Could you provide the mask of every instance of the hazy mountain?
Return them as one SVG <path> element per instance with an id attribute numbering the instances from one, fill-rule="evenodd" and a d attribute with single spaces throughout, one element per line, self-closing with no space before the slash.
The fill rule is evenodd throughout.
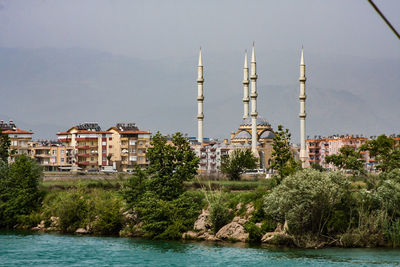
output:
<path id="1" fill-rule="evenodd" d="M 33 50 L 0 47 L 0 119 L 13 119 L 21 128 L 34 130 L 36 138 L 54 138 L 57 131 L 65 130 L 79 122 L 96 121 L 106 128 L 118 122 L 131 121 L 136 122 L 140 128 L 167 133 L 181 131 L 196 136 L 196 96 L 197 92 L 196 77 L 197 55 L 188 56 L 182 62 L 171 58 L 152 60 L 125 57 L 97 51 L 78 48 L 62 49 L 45 48 Z M 400 112 L 398 105 L 400 101 L 400 61 L 393 59 L 382 60 L 352 57 L 341 55 L 329 57 L 306 52 L 307 78 L 307 134 L 311 136 L 341 133 L 373 134 L 399 132 Z M 205 89 L 205 136 L 227 138 L 230 132 L 237 129 L 242 117 L 242 77 L 243 53 L 239 51 L 235 54 L 204 54 Z M 299 108 L 298 97 L 299 55 L 280 51 L 270 51 L 259 47 L 257 51 L 257 62 L 259 78 L 258 89 L 259 94 L 258 109 L 260 115 L 270 121 L 273 125 L 282 124 L 292 130 L 294 139 L 298 141 L 298 116 Z"/>

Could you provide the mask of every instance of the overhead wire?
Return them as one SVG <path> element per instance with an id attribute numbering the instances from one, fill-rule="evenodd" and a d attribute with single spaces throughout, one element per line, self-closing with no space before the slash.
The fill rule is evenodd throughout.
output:
<path id="1" fill-rule="evenodd" d="M 400 39 L 400 35 L 396 30 L 391 24 L 388 20 L 384 15 L 374 3 L 372 0 L 368 0 L 368 1 L 372 6 L 375 10 L 381 17 L 390 28 L 396 36 Z"/>

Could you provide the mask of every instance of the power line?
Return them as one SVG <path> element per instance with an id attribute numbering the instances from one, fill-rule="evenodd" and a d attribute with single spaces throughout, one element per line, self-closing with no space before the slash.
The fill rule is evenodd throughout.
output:
<path id="1" fill-rule="evenodd" d="M 375 10 L 381 17 L 386 23 L 398 38 L 400 39 L 400 35 L 396 30 L 386 18 L 384 15 L 379 9 L 373 2 L 372 0 L 368 0 L 368 1 L 372 6 Z"/>

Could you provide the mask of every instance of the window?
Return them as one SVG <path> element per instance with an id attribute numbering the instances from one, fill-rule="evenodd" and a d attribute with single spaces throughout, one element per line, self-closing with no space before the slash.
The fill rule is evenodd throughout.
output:
<path id="1" fill-rule="evenodd" d="M 138 149 L 138 153 L 141 154 L 142 152 L 142 150 L 140 149 Z"/>
<path id="2" fill-rule="evenodd" d="M 136 150 L 135 149 L 131 149 L 131 153 L 136 153 Z"/>
<path id="3" fill-rule="evenodd" d="M 64 155 L 64 150 L 62 148 L 60 151 L 61 156 L 62 155 Z"/>
<path id="4" fill-rule="evenodd" d="M 112 148 L 112 145 L 109 145 L 109 148 Z"/>
<path id="5" fill-rule="evenodd" d="M 52 150 L 52 154 L 55 155 L 56 155 L 57 150 L 56 152 L 56 150 Z"/>
<path id="6" fill-rule="evenodd" d="M 94 157 L 91 157 L 91 161 L 94 161 Z"/>
<path id="7" fill-rule="evenodd" d="M 65 159 L 63 157 L 62 159 L 61 157 L 61 161 L 63 164 Z"/>
<path id="8" fill-rule="evenodd" d="M 94 144 L 93 140 L 92 142 L 91 140 L 91 146 L 95 145 Z"/>
<path id="9" fill-rule="evenodd" d="M 144 143 L 141 141 L 139 141 L 139 145 L 142 145 Z"/>
<path id="10" fill-rule="evenodd" d="M 109 137 L 109 141 L 113 140 L 112 139 L 112 137 Z"/>

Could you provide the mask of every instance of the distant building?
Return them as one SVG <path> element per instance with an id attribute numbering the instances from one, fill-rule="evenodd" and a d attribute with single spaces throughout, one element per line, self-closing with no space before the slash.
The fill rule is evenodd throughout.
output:
<path id="1" fill-rule="evenodd" d="M 109 142 L 110 146 L 111 160 L 115 166 L 118 171 L 124 171 L 131 170 L 137 166 L 144 167 L 148 166 L 149 162 L 146 156 L 147 150 L 150 146 L 151 136 L 151 132 L 147 131 L 140 131 L 135 123 L 119 123 L 115 126 L 108 129 L 108 131 L 112 134 L 112 138 Z"/>
<path id="2" fill-rule="evenodd" d="M 368 140 L 368 138 L 362 136 L 356 135 L 337 135 L 326 137 L 316 136 L 312 139 L 306 139 L 306 146 L 308 154 L 308 159 L 310 164 L 318 164 L 324 168 L 333 170 L 337 168 L 334 165 L 326 163 L 325 159 L 327 155 L 339 154 L 341 147 L 350 147 L 356 150 Z M 365 169 L 369 170 L 373 169 L 376 162 L 374 158 L 371 158 L 368 151 L 364 151 L 366 152 L 361 152 L 362 156 L 362 160 L 364 160 L 365 164 Z"/>
<path id="3" fill-rule="evenodd" d="M 74 148 L 64 145 L 60 142 L 54 141 L 33 141 L 29 143 L 30 156 L 36 160 L 44 169 L 46 171 L 67 171 L 71 169 L 73 165 L 74 160 L 73 155 L 72 157 Z"/>
<path id="4" fill-rule="evenodd" d="M 2 120 L 0 122 L 0 128 L 3 134 L 7 134 L 9 136 L 11 143 L 10 149 L 11 155 L 9 159 L 9 162 L 14 162 L 16 156 L 24 154 L 27 155 L 29 154 L 29 149 L 28 142 L 32 141 L 33 132 L 19 129 L 14 123 L 14 122 L 10 120 L 8 124 Z"/>
<path id="5" fill-rule="evenodd" d="M 69 129 L 65 132 L 61 132 L 57 133 L 58 139 L 64 146 L 73 148 L 72 153 L 72 170 L 97 170 L 104 166 L 108 166 L 110 163 L 108 158 L 112 157 L 111 151 L 112 147 L 110 143 L 112 140 L 112 133 L 108 131 L 102 131 L 100 127 L 97 123 L 83 123 Z"/>

